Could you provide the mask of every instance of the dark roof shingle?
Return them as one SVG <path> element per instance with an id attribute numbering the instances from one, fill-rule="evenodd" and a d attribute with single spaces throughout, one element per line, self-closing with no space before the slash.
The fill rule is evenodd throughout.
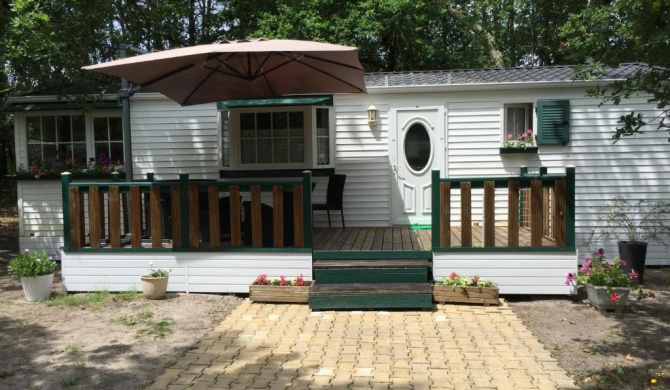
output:
<path id="1" fill-rule="evenodd" d="M 546 66 L 548 67 L 520 68 L 458 69 L 454 70 L 426 71 L 398 72 L 382 72 L 365 74 L 366 87 L 424 86 L 455 85 L 502 83 L 540 82 L 570 82 L 580 80 L 574 73 L 575 66 Z M 601 80 L 618 80 L 630 77 L 640 69 L 647 68 L 647 64 L 633 63 L 622 64 L 616 68 L 606 68 L 607 73 L 597 79 Z"/>

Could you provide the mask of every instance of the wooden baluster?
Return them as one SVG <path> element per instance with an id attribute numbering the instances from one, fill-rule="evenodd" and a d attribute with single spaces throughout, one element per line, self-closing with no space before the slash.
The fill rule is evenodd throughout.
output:
<path id="1" fill-rule="evenodd" d="M 484 200 L 483 204 L 484 210 L 484 247 L 495 247 L 495 181 L 486 181 L 484 184 Z"/>
<path id="2" fill-rule="evenodd" d="M 217 186 L 211 185 L 213 186 L 208 186 L 209 217 L 210 241 L 210 247 L 221 247 L 220 238 L 221 238 L 220 231 L 220 224 L 219 201 L 219 192 Z"/>
<path id="3" fill-rule="evenodd" d="M 519 247 L 519 207 L 520 185 L 520 181 L 509 181 L 508 184 L 508 247 Z"/>
<path id="4" fill-rule="evenodd" d="M 451 183 L 447 182 L 442 182 L 440 185 L 440 247 L 451 247 L 451 217 L 450 213 L 451 205 Z"/>
<path id="5" fill-rule="evenodd" d="M 283 210 L 283 189 L 281 185 L 274 185 L 273 188 L 273 247 L 279 248 L 284 246 L 284 227 L 283 223 L 284 219 Z M 288 235 L 292 232 L 287 232 Z"/>
<path id="6" fill-rule="evenodd" d="M 121 215 L 120 192 L 118 186 L 113 186 L 109 188 L 108 199 L 108 217 L 110 244 L 112 248 L 121 248 Z"/>
<path id="7" fill-rule="evenodd" d="M 101 234 L 100 224 L 102 217 L 100 210 L 101 201 L 100 198 L 101 196 L 100 187 L 89 187 L 88 205 L 89 215 L 88 213 L 89 221 L 89 230 L 90 248 L 100 248 Z"/>
<path id="8" fill-rule="evenodd" d="M 531 180 L 531 193 L 530 212 L 531 244 L 532 247 L 542 247 L 542 231 L 543 227 L 542 223 L 543 217 L 543 201 L 542 180 Z"/>
<path id="9" fill-rule="evenodd" d="M 142 198 L 139 187 L 134 186 L 130 188 L 130 194 L 131 224 L 130 228 L 131 232 L 131 244 L 132 248 L 139 248 L 143 246 L 141 241 L 142 237 Z"/>
<path id="10" fill-rule="evenodd" d="M 231 237 L 231 247 L 242 247 L 241 232 L 241 214 L 240 193 L 239 186 L 230 186 L 229 190 L 230 196 L 230 215 Z M 251 216 L 246 216 L 247 219 Z"/>
<path id="11" fill-rule="evenodd" d="M 471 182 L 465 182 L 461 184 L 461 243 L 462 247 L 472 247 L 472 230 L 471 207 Z"/>
<path id="12" fill-rule="evenodd" d="M 199 191 L 197 185 L 189 185 L 188 188 L 189 220 L 190 230 L 189 241 L 190 247 L 194 248 L 198 248 L 200 239 L 199 218 Z"/>
<path id="13" fill-rule="evenodd" d="M 182 248 L 181 216 L 180 195 L 180 190 L 178 186 L 171 186 L 170 189 L 171 213 L 171 220 L 172 242 L 173 248 Z"/>
<path id="14" fill-rule="evenodd" d="M 303 196 L 305 188 L 303 185 L 293 185 L 293 201 L 294 235 L 294 246 L 297 248 L 301 248 L 305 247 L 305 213 L 303 200 Z"/>
<path id="15" fill-rule="evenodd" d="M 260 185 L 251 185 L 251 218 L 252 240 L 252 246 L 257 248 L 263 246 L 262 216 L 261 193 L 261 189 Z"/>
<path id="16" fill-rule="evenodd" d="M 79 188 L 77 187 L 69 187 L 69 196 L 70 202 L 69 206 L 70 210 L 70 246 L 73 248 L 78 248 L 82 247 L 82 233 L 83 227 L 80 216 L 83 214 L 82 205 Z"/>
<path id="17" fill-rule="evenodd" d="M 158 248 L 162 247 L 162 215 L 161 211 L 160 188 L 161 187 L 153 186 L 150 189 L 150 207 L 151 229 L 151 239 L 153 248 Z"/>
<path id="18" fill-rule="evenodd" d="M 555 241 L 557 247 L 565 247 L 567 244 L 567 226 L 566 222 L 567 202 L 567 188 L 565 180 L 557 180 L 554 184 L 553 198 L 553 208 L 552 212 L 553 216 L 553 229 Z"/>

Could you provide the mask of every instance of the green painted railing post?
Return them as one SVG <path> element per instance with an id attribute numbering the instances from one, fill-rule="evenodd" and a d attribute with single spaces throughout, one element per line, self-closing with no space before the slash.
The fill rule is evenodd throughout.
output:
<path id="1" fill-rule="evenodd" d="M 189 184 L 189 174 L 179 174 L 180 205 L 180 209 L 181 229 L 181 234 L 182 248 L 188 248 L 190 245 L 190 234 L 189 211 L 188 186 Z"/>
<path id="2" fill-rule="evenodd" d="M 575 247 L 575 181 L 576 171 L 574 166 L 567 166 L 566 169 L 566 215 L 566 245 L 569 247 Z"/>
<path id="3" fill-rule="evenodd" d="M 521 167 L 520 168 L 520 176 L 523 177 L 527 175 L 528 173 L 528 167 L 523 166 Z"/>
<path id="4" fill-rule="evenodd" d="M 312 175 L 311 171 L 307 170 L 303 172 L 303 197 L 304 239 L 304 243 L 306 248 L 312 248 L 313 243 L 312 214 L 312 184 L 311 186 L 312 179 Z"/>
<path id="5" fill-rule="evenodd" d="M 431 176 L 431 190 L 432 194 L 431 199 L 431 219 L 432 241 L 432 248 L 434 249 L 440 247 L 440 235 L 441 223 L 440 218 L 441 210 L 440 185 L 440 170 L 433 170 Z"/>
<path id="6" fill-rule="evenodd" d="M 63 250 L 67 252 L 70 248 L 70 229 L 71 223 L 70 219 L 69 194 L 69 187 L 71 180 L 71 173 L 67 172 L 63 172 L 61 175 L 62 193 L 62 208 L 63 216 L 64 242 L 64 246 Z"/>

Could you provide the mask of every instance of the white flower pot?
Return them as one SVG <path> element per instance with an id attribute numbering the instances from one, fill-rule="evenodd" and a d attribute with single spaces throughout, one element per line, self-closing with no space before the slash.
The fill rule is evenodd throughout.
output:
<path id="1" fill-rule="evenodd" d="M 54 274 L 49 274 L 36 277 L 21 277 L 21 281 L 26 301 L 31 302 L 50 299 L 53 282 Z"/>
<path id="2" fill-rule="evenodd" d="M 167 289 L 169 277 L 152 277 L 145 275 L 141 277 L 141 283 L 142 287 L 143 295 L 146 299 L 153 300 L 162 299 L 165 297 Z"/>
<path id="3" fill-rule="evenodd" d="M 612 302 L 606 286 L 594 286 L 586 283 L 586 288 L 588 299 L 591 305 L 602 311 L 605 310 L 613 310 L 617 312 L 621 312 L 623 308 L 627 303 L 629 295 L 631 291 L 631 287 L 613 287 L 611 292 L 616 293 L 620 296 L 619 302 Z"/>

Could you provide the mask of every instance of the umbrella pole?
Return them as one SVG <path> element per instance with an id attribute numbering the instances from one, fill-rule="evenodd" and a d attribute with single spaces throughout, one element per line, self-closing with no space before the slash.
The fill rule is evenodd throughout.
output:
<path id="1" fill-rule="evenodd" d="M 126 176 L 126 181 L 133 181 L 133 169 L 132 158 L 131 139 L 130 116 L 130 105 L 129 100 L 130 96 L 130 92 L 128 80 L 122 78 L 121 83 L 120 97 L 122 104 L 122 127 L 124 151 L 124 161 Z M 120 45 L 120 59 L 126 58 L 128 45 Z"/>

